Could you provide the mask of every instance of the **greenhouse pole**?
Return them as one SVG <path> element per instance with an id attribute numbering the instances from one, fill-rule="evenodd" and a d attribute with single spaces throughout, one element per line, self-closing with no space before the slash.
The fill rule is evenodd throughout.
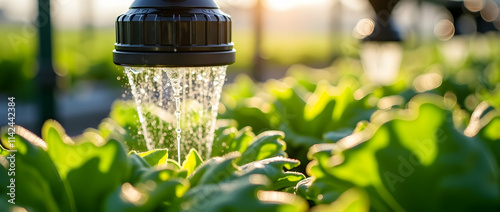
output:
<path id="1" fill-rule="evenodd" d="M 334 62 L 338 57 L 340 57 L 341 52 L 339 50 L 343 47 L 341 47 L 343 39 L 344 39 L 339 32 L 342 32 L 343 28 L 343 19 L 342 15 L 343 7 L 342 2 L 339 0 L 333 0 L 332 3 L 330 10 L 331 10 L 330 17 L 330 28 L 329 26 L 330 32 L 329 31 L 330 37 L 330 43 L 331 41 L 330 48 L 330 64 Z"/>
<path id="2" fill-rule="evenodd" d="M 264 75 L 263 77 L 264 71 L 264 58 L 262 58 L 262 48 L 263 26 L 263 15 L 264 11 L 263 0 L 257 0 L 257 2 L 254 8 L 254 32 L 255 40 L 254 47 L 255 45 L 254 54 L 254 63 L 252 69 L 252 75 L 255 81 L 263 81 L 264 79 Z"/>
<path id="3" fill-rule="evenodd" d="M 51 21 L 50 0 L 38 0 L 38 14 L 36 24 L 38 28 L 39 41 L 38 44 L 38 70 L 36 79 L 38 96 L 37 94 L 38 112 L 39 116 L 37 129 L 40 129 L 46 119 L 56 119 L 54 91 L 56 82 L 56 74 L 55 74 L 52 62 L 52 38 L 51 31 L 52 33 Z"/>

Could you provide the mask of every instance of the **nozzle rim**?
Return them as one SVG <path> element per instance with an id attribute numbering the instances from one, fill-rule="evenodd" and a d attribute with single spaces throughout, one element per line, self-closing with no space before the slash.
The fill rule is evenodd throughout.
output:
<path id="1" fill-rule="evenodd" d="M 168 67 L 191 67 L 210 66 L 229 65 L 235 62 L 236 49 L 233 49 L 229 51 L 203 52 L 136 52 L 113 50 L 113 61 L 116 65 L 125 66 Z"/>

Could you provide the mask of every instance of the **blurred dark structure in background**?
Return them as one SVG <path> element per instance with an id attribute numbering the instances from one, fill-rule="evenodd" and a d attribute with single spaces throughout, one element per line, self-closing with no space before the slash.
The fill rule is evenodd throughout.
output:
<path id="1" fill-rule="evenodd" d="M 371 34 L 367 36 L 362 40 L 366 41 L 370 41 L 383 42 L 390 41 L 388 42 L 394 41 L 398 42 L 403 41 L 398 31 L 395 27 L 392 20 L 392 15 L 393 11 L 396 6 L 400 1 L 398 0 L 369 0 L 370 4 L 374 10 L 376 16 L 374 21 L 375 25 Z"/>
<path id="2" fill-rule="evenodd" d="M 38 15 L 37 22 L 39 38 L 38 47 L 38 73 L 36 77 L 38 89 L 38 96 L 37 94 L 39 116 L 36 128 L 39 134 L 44 121 L 48 119 L 56 119 L 56 106 L 54 95 L 54 91 L 56 87 L 56 73 L 55 73 L 52 61 L 52 28 L 51 13 L 50 0 L 38 0 Z"/>
<path id="3" fill-rule="evenodd" d="M 491 20 L 487 22 L 482 15 L 480 11 L 472 11 L 466 7 L 463 1 L 448 1 L 445 5 L 446 8 L 450 13 L 452 17 L 455 28 L 455 35 L 459 35 L 475 33 L 475 32 L 480 33 L 485 33 L 494 31 L 498 31 L 494 24 Z M 461 21 L 460 20 L 467 17 L 473 18 L 476 28 L 472 29 Z M 488 10 L 491 8 L 485 8 L 492 5 L 484 5 L 482 10 Z"/>
<path id="4" fill-rule="evenodd" d="M 265 64 L 265 60 L 262 56 L 263 35 L 264 13 L 264 9 L 263 0 L 256 0 L 254 8 L 254 34 L 255 40 L 254 47 L 255 45 L 253 61 L 252 74 L 254 80 L 259 81 L 264 81 Z"/>

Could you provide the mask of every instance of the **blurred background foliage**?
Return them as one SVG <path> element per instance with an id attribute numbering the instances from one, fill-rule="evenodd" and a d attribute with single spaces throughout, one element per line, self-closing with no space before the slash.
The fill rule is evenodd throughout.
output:
<path id="1" fill-rule="evenodd" d="M 264 75 L 263 79 L 278 78 L 284 75 L 284 71 L 290 66 L 298 63 L 316 67 L 328 67 L 338 58 L 359 58 L 360 43 L 352 35 L 358 21 L 363 18 L 372 17 L 373 12 L 366 1 L 362 0 L 349 1 L 343 0 L 328 1 L 324 0 L 317 0 L 305 2 L 298 1 L 266 0 L 243 1 L 239 0 L 218 0 L 221 9 L 233 16 L 233 41 L 238 52 L 236 63 L 228 68 L 231 77 L 240 72 L 251 74 L 258 57 L 263 58 L 264 66 L 260 66 Z M 58 75 L 57 85 L 60 90 L 70 89 L 78 81 L 100 80 L 116 87 L 123 83 L 115 79 L 122 76 L 122 69 L 112 64 L 112 51 L 115 37 L 113 27 L 114 19 L 117 15 L 126 11 L 132 0 L 119 2 L 108 0 L 104 1 L 52 1 L 54 25 L 53 35 L 54 61 L 55 70 Z M 15 4 L 5 0 L 0 0 L 0 30 L 5 36 L 0 41 L 0 71 L 0 93 L 16 96 L 21 99 L 29 99 L 33 97 L 34 79 L 36 72 L 37 39 L 33 16 L 36 12 L 36 1 L 22 0 Z M 436 21 L 447 18 L 445 6 L 448 1 L 442 0 L 420 1 L 406 0 L 399 3 L 394 11 L 395 20 L 405 38 L 405 61 L 402 66 L 407 68 L 417 58 L 420 63 L 424 59 L 438 62 L 441 56 L 433 53 L 442 41 L 436 38 L 434 33 Z M 254 17 L 258 5 L 262 6 L 264 21 L 261 32 L 256 32 Z M 496 36 L 487 36 L 486 42 L 491 44 L 498 43 Z M 263 33 L 261 43 L 256 43 L 257 33 Z M 482 47 L 472 46 L 479 51 L 483 51 Z M 496 18 L 491 24 L 498 26 Z M 474 12 L 473 17 L 482 15 Z M 434 57 L 423 57 L 430 54 Z"/>
<path id="2" fill-rule="evenodd" d="M 371 23 L 374 13 L 367 0 L 313 0 L 309 1 L 261 0 L 246 1 L 240 0 L 218 0 L 221 9 L 233 17 L 233 41 L 237 50 L 236 63 L 228 67 L 228 83 L 237 82 L 230 88 L 247 81 L 235 77 L 244 72 L 257 82 L 290 76 L 302 86 L 297 94 L 302 99 L 316 91 L 317 82 L 306 79 L 327 79 L 329 83 L 347 89 L 343 95 L 360 95 L 374 86 L 366 76 L 362 62 L 363 37 L 366 33 L 363 23 Z M 415 93 L 433 90 L 443 95 L 448 94 L 456 96 L 460 106 L 471 112 L 481 100 L 488 100 L 493 105 L 499 105 L 498 88 L 500 62 L 498 57 L 500 40 L 496 31 L 500 24 L 498 2 L 491 0 L 472 0 L 460 3 L 461 17 L 456 19 L 450 6 L 454 1 L 428 1 L 402 0 L 394 8 L 393 19 L 403 38 L 403 54 L 396 83 L 375 89 L 378 96 L 400 94 L 407 100 Z M 70 94 L 64 109 L 59 109 L 61 122 L 65 127 L 78 124 L 73 121 L 73 105 L 84 105 L 88 108 L 95 104 L 92 97 L 104 90 L 93 90 L 84 94 L 85 102 L 76 102 L 74 96 L 84 90 L 97 87 L 115 91 L 114 95 L 105 94 L 102 98 L 115 99 L 127 88 L 126 78 L 123 74 L 123 68 L 112 64 L 112 52 L 115 39 L 113 24 L 117 15 L 125 12 L 132 1 L 64 1 L 52 0 L 54 69 L 57 74 L 56 93 Z M 21 0 L 15 4 L 5 0 L 0 0 L 0 31 L 5 36 L 0 41 L 0 96 L 15 96 L 20 103 L 33 104 L 36 98 L 37 46 L 36 25 L 33 20 L 36 13 L 36 1 Z M 67 131 L 71 134 L 78 134 L 87 126 L 97 127 L 97 123 L 109 113 L 110 105 L 102 105 L 107 110 L 78 115 L 92 120 L 80 119 L 81 125 Z M 228 117 L 240 114 L 230 114 L 233 104 L 242 105 L 237 97 L 233 102 L 226 102 L 228 110 L 221 116 Z M 282 120 L 275 119 L 261 127 L 254 126 L 254 130 L 273 128 Z M 20 116 L 19 123 L 29 125 L 33 119 Z M 256 120 L 248 120 L 243 126 L 258 122 L 266 122 L 263 116 Z M 255 22 L 258 10 L 262 11 L 263 23 Z M 246 94 L 248 98 L 258 95 L 260 89 Z M 360 80 L 344 80 L 344 84 L 339 84 L 342 78 L 356 77 Z M 365 104 L 352 97 L 351 104 Z M 269 90 L 269 85 L 279 84 L 271 80 L 264 87 Z M 64 95 L 58 95 L 55 100 L 62 103 Z M 31 130 L 38 130 L 41 126 L 26 126 Z M 30 116 L 36 116 L 37 112 L 29 112 Z M 267 92 L 275 95 L 280 90 Z M 322 133 L 314 131 L 317 138 Z M 320 70 L 317 74 L 309 70 Z"/>
<path id="3" fill-rule="evenodd" d="M 123 77 L 123 68 L 112 64 L 112 53 L 115 36 L 113 29 L 99 29 L 88 31 L 64 29 L 54 31 L 54 62 L 55 70 L 58 75 L 58 89 L 68 89 L 78 81 L 93 80 L 101 80 L 118 88 L 123 83 L 116 78 Z M 36 39 L 29 39 L 24 42 L 20 42 L 15 48 L 10 39 L 0 39 L 0 45 L 4 48 L 0 53 L 0 92 L 10 94 L 22 99 L 32 98 L 36 73 Z M 327 61 L 329 47 L 322 44 L 327 35 L 301 35 L 284 39 L 277 35 L 271 35 L 265 44 L 267 54 L 271 55 L 268 61 L 272 64 L 284 67 L 296 63 L 308 63 L 313 64 Z M 234 40 L 237 50 L 237 62 L 228 69 L 230 73 L 247 72 L 251 68 L 253 45 L 247 41 L 252 39 L 248 32 L 235 32 Z M 22 34 L 23 29 L 19 26 L 0 26 L 2 31 Z M 293 42 L 299 45 L 286 45 Z"/>

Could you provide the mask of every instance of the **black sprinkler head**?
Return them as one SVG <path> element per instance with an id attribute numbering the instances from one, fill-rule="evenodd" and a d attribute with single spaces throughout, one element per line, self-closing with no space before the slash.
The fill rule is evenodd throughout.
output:
<path id="1" fill-rule="evenodd" d="M 231 38 L 231 20 L 230 16 L 222 12 L 213 0 L 135 0 L 130 7 L 129 11 L 119 16 L 116 21 L 116 41 L 113 53 L 113 62 L 120 66 L 183 67 L 228 65 L 235 62 L 235 52 Z"/>

